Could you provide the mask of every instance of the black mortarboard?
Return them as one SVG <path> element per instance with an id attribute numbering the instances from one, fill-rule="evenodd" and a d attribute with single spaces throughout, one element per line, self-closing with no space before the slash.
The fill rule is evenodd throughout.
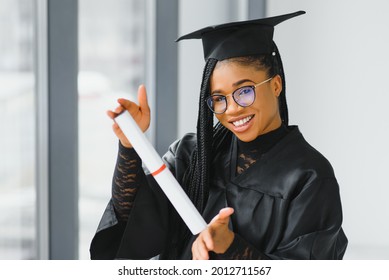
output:
<path id="1" fill-rule="evenodd" d="M 205 59 L 214 58 L 220 61 L 228 58 L 252 55 L 261 54 L 269 54 L 273 52 L 273 38 L 274 26 L 286 20 L 306 13 L 303 11 L 299 11 L 297 12 L 278 16 L 246 21 L 235 22 L 207 27 L 180 37 L 176 41 L 187 39 L 202 39 Z"/>

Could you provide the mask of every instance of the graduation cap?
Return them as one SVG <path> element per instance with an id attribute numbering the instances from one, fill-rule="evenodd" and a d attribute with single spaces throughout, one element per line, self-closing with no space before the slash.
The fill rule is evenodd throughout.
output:
<path id="1" fill-rule="evenodd" d="M 187 39 L 202 39 L 205 59 L 214 58 L 220 61 L 228 58 L 262 54 L 270 54 L 274 51 L 273 46 L 273 40 L 274 26 L 286 20 L 306 13 L 303 11 L 297 11 L 297 12 L 271 17 L 253 20 L 236 22 L 212 26 L 204 28 L 180 37 L 176 40 L 176 42 Z"/>

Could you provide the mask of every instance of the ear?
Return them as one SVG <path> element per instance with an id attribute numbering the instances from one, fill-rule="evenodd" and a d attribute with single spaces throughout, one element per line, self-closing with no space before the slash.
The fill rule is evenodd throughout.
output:
<path id="1" fill-rule="evenodd" d="M 280 97 L 279 96 L 282 90 L 282 77 L 281 79 L 280 75 L 276 75 L 271 81 L 271 85 L 272 89 L 273 92 L 276 97 Z"/>

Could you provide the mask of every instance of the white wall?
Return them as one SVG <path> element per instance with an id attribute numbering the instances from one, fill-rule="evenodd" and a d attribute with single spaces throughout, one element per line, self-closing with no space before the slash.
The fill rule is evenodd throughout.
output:
<path id="1" fill-rule="evenodd" d="M 389 91 L 387 86 L 389 54 L 388 16 L 389 2 L 384 0 L 363 1 L 359 0 L 331 0 L 323 1 L 297 0 L 293 1 L 271 0 L 268 4 L 267 15 L 275 15 L 304 9 L 307 14 L 283 23 L 276 27 L 275 39 L 282 55 L 286 74 L 287 90 L 291 124 L 298 124 L 308 141 L 326 156 L 334 167 L 341 189 L 344 213 L 344 228 L 349 239 L 349 248 L 345 257 L 349 259 L 389 259 L 389 185 L 388 181 L 389 167 L 389 115 L 387 107 L 389 103 Z"/>

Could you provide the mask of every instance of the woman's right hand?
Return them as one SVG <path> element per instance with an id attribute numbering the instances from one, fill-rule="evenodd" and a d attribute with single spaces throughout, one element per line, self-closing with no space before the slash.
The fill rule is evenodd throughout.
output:
<path id="1" fill-rule="evenodd" d="M 141 85 L 138 89 L 138 99 L 139 105 L 126 99 L 121 99 L 123 98 L 118 99 L 119 106 L 112 111 L 110 110 L 107 111 L 107 115 L 113 120 L 119 114 L 125 110 L 129 112 L 142 131 L 145 132 L 148 128 L 150 124 L 150 109 L 147 100 L 147 95 L 145 86 Z M 119 139 L 122 145 L 128 148 L 133 147 L 117 124 L 116 125 L 116 121 L 112 126 L 114 132 Z"/>

